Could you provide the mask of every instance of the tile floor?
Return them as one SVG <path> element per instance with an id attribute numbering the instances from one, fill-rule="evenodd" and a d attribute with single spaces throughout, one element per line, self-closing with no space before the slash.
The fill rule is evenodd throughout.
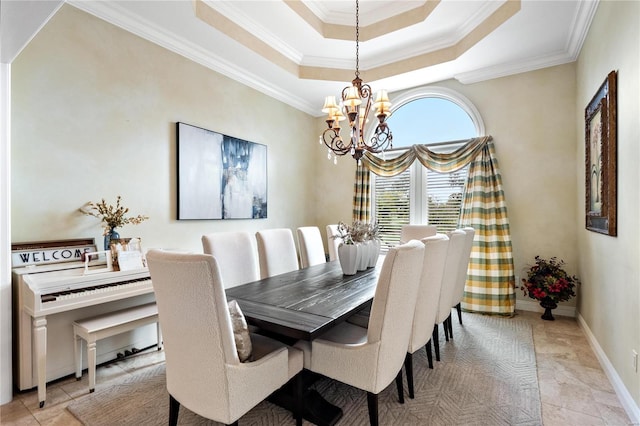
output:
<path id="1" fill-rule="evenodd" d="M 554 322 L 540 320 L 540 313 L 518 311 L 518 317 L 529 321 L 533 327 L 544 426 L 627 425 L 631 423 L 575 319 L 557 316 Z M 17 394 L 11 402 L 0 407 L 0 424 L 5 425 L 28 425 L 71 426 L 80 424 L 65 408 L 75 398 L 79 398 L 87 394 L 88 380 L 86 372 L 81 381 L 76 381 L 73 377 L 61 380 L 47 387 L 47 403 L 43 409 L 38 408 L 37 394 L 34 390 Z M 108 386 L 110 381 L 120 380 L 140 366 L 164 361 L 164 353 L 150 350 L 97 369 L 97 387 Z"/>

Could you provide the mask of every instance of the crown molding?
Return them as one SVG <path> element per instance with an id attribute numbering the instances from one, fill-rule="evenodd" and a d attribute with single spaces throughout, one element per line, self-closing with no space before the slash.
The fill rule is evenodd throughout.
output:
<path id="1" fill-rule="evenodd" d="M 237 7 L 237 3 L 208 0 L 194 0 L 200 2 L 215 10 L 226 17 L 233 22 L 242 22 L 242 28 L 257 38 L 263 41 L 290 60 L 298 64 L 302 61 L 303 54 L 265 28 L 246 14 Z"/>
<path id="2" fill-rule="evenodd" d="M 589 1 L 580 1 L 570 33 L 571 34 L 566 47 L 567 52 L 572 56 L 573 60 L 577 60 L 578 57 L 589 30 L 590 26 L 599 4 L 599 0 L 593 0 Z"/>
<path id="3" fill-rule="evenodd" d="M 164 28 L 129 12 L 117 3 L 80 0 L 66 0 L 70 5 L 154 43 L 236 81 L 241 83 L 313 116 L 317 116 L 316 105 L 312 105 L 302 97 L 289 90 L 280 87 L 270 82 L 257 70 L 253 73 L 245 67 L 238 66 L 221 56 L 213 54 L 195 43 L 171 33 Z M 464 84 L 468 84 L 535 70 L 572 62 L 576 60 L 580 52 L 590 25 L 597 8 L 599 0 L 590 1 L 581 1 L 572 23 L 571 34 L 563 50 L 535 58 L 513 61 L 468 72 L 458 73 L 452 77 Z M 304 79 L 313 78 L 329 81 L 343 81 L 342 75 L 349 75 L 354 68 L 353 57 L 346 60 L 322 58 L 316 56 L 300 58 L 300 53 L 289 47 L 284 43 L 273 48 L 299 66 L 299 77 Z M 415 52 L 436 52 L 433 54 L 445 54 L 455 36 L 440 39 L 428 44 L 429 48 L 416 44 L 404 51 L 392 53 L 391 66 L 396 65 L 396 74 L 403 73 L 402 62 L 418 59 Z M 486 6 L 457 31 L 457 35 L 468 34 L 469 28 L 478 31 L 478 27 L 497 11 L 507 7 L 511 10 L 515 4 L 519 6 L 520 0 L 507 0 L 497 7 Z M 380 55 L 373 60 L 362 60 L 362 71 L 375 71 L 377 60 L 381 63 L 389 63 L 390 55 Z M 239 12 L 232 6 L 224 10 L 231 20 L 239 19 L 244 22 L 249 21 L 245 16 L 231 15 Z M 260 32 L 260 26 L 253 21 L 248 31 L 257 31 L 256 37 L 264 39 L 269 36 Z M 394 59 L 413 51 L 413 56 L 408 59 Z M 212 4 L 211 0 L 197 0 L 208 6 Z M 265 41 L 269 44 L 279 44 L 270 39 Z"/>
<path id="4" fill-rule="evenodd" d="M 464 84 L 470 84 L 493 79 L 517 74 L 569 63 L 576 60 L 567 52 L 560 52 L 554 54 L 541 56 L 527 60 L 521 60 L 505 63 L 498 65 L 475 70 L 470 72 L 456 74 L 452 77 Z"/>
<path id="5" fill-rule="evenodd" d="M 231 79 L 239 82 L 311 115 L 317 115 L 317 106 L 311 105 L 303 99 L 276 86 L 243 68 L 239 67 L 219 56 L 214 55 L 195 44 L 183 38 L 177 36 L 137 16 L 133 16 L 124 9 L 111 2 L 107 2 L 72 0 L 67 0 L 68 4 L 138 36 L 206 67 Z"/>
<path id="6" fill-rule="evenodd" d="M 537 57 L 526 60 L 521 60 L 502 64 L 455 75 L 454 78 L 464 84 L 469 84 L 526 72 L 573 62 L 577 60 L 581 50 L 600 0 L 592 0 L 590 1 L 581 1 L 576 12 L 570 32 L 571 36 L 567 41 L 566 47 L 564 51 Z"/>
<path id="7" fill-rule="evenodd" d="M 414 1 L 409 5 L 399 2 L 387 3 L 381 7 L 377 7 L 368 11 L 360 9 L 360 22 L 362 26 L 374 25 L 391 17 L 424 7 L 428 3 L 434 3 L 434 0 L 424 0 L 420 1 Z M 354 26 L 355 6 L 348 10 L 340 11 L 332 11 L 327 7 L 325 2 L 319 1 L 313 1 L 297 0 L 303 4 L 319 19 L 324 23 L 343 26 Z"/>

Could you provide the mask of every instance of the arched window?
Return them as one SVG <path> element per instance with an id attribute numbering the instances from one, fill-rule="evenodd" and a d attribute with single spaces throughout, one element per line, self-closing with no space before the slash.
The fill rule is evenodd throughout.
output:
<path id="1" fill-rule="evenodd" d="M 399 175 L 392 177 L 381 177 L 372 174 L 372 211 L 381 228 L 381 238 L 388 247 L 399 243 L 400 228 L 405 224 L 432 224 L 437 226 L 439 233 L 454 229 L 458 226 L 464 188 L 467 176 L 467 168 L 448 174 L 442 174 L 426 169 L 417 161 L 408 169 Z M 432 151 L 446 152 L 455 150 L 461 145 L 460 141 L 484 135 L 484 125 L 477 110 L 467 98 L 451 90 L 437 87 L 426 87 L 407 92 L 395 99 L 396 106 L 388 120 L 389 126 L 393 133 L 394 151 L 384 154 L 388 156 L 401 154 L 402 148 L 417 144 L 427 144 Z"/>

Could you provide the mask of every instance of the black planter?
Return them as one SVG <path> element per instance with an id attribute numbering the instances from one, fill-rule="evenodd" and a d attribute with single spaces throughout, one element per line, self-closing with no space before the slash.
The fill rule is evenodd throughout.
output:
<path id="1" fill-rule="evenodd" d="M 540 304 L 545 310 L 544 314 L 540 317 L 544 320 L 547 320 L 552 321 L 556 319 L 553 317 L 552 310 L 556 308 L 557 308 L 557 303 L 551 300 L 543 300 L 539 302 L 541 303 Z"/>

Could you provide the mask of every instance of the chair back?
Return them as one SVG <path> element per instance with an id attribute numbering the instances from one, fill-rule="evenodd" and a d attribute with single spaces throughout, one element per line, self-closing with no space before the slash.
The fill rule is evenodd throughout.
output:
<path id="1" fill-rule="evenodd" d="M 236 232 L 220 232 L 203 235 L 201 239 L 204 253 L 213 255 L 216 259 L 218 263 L 225 288 L 229 288 L 250 282 L 259 280 L 260 276 L 256 241 L 255 237 L 248 232 L 244 231 Z"/>
<path id="2" fill-rule="evenodd" d="M 240 365 L 236 349 L 227 302 L 217 261 L 212 255 L 179 253 L 151 249 L 146 256 L 153 285 L 164 342 L 166 365 L 166 382 L 168 392 L 190 410 L 200 414 L 227 411 L 226 396 L 229 392 L 228 366 Z"/>
<path id="3" fill-rule="evenodd" d="M 433 329 L 438 311 L 438 306 L 442 284 L 442 281 L 449 243 L 449 238 L 444 234 L 437 234 L 421 240 L 425 247 L 420 283 L 412 326 L 412 331 L 408 349 L 408 353 L 413 353 L 425 346 L 429 341 L 432 336 Z"/>
<path id="4" fill-rule="evenodd" d="M 459 265 L 457 280 L 453 295 L 452 306 L 455 306 L 463 300 L 468 271 L 470 256 L 472 250 L 475 233 L 474 229 L 470 227 L 465 227 L 461 229 L 465 232 L 465 242 Z"/>
<path id="5" fill-rule="evenodd" d="M 260 273 L 261 278 L 265 278 L 284 273 L 299 269 L 297 251 L 292 231 L 287 228 L 261 230 L 256 233 L 257 246 L 259 255 Z"/>
<path id="6" fill-rule="evenodd" d="M 385 387 L 394 380 L 403 364 L 410 337 L 411 329 L 410 325 L 413 319 L 421 273 L 424 254 L 424 245 L 419 241 L 413 240 L 408 243 L 391 248 L 385 257 L 380 273 L 371 309 L 367 334 L 368 344 L 379 344 L 378 362 L 375 368 L 375 388 Z"/>
<path id="7" fill-rule="evenodd" d="M 448 233 L 449 243 L 442 281 L 442 285 L 438 307 L 438 314 L 436 318 L 436 324 L 442 323 L 451 313 L 451 308 L 453 305 L 453 296 L 456 286 L 459 269 L 460 260 L 464 251 L 466 235 L 464 231 L 457 229 Z"/>
<path id="8" fill-rule="evenodd" d="M 338 247 L 341 241 L 339 238 L 333 238 L 334 236 L 338 236 L 338 224 L 331 224 L 326 226 L 327 243 L 329 256 L 330 261 L 338 260 Z"/>
<path id="9" fill-rule="evenodd" d="M 301 227 L 297 228 L 298 244 L 300 252 L 300 257 L 302 268 L 306 268 L 314 265 L 321 264 L 326 262 L 326 255 L 324 249 L 324 245 L 319 228 L 315 226 L 311 226 L 307 227 Z"/>
<path id="10" fill-rule="evenodd" d="M 435 225 L 403 225 L 401 229 L 400 244 L 403 244 L 411 240 L 421 240 L 424 238 L 436 235 L 437 229 Z"/>

